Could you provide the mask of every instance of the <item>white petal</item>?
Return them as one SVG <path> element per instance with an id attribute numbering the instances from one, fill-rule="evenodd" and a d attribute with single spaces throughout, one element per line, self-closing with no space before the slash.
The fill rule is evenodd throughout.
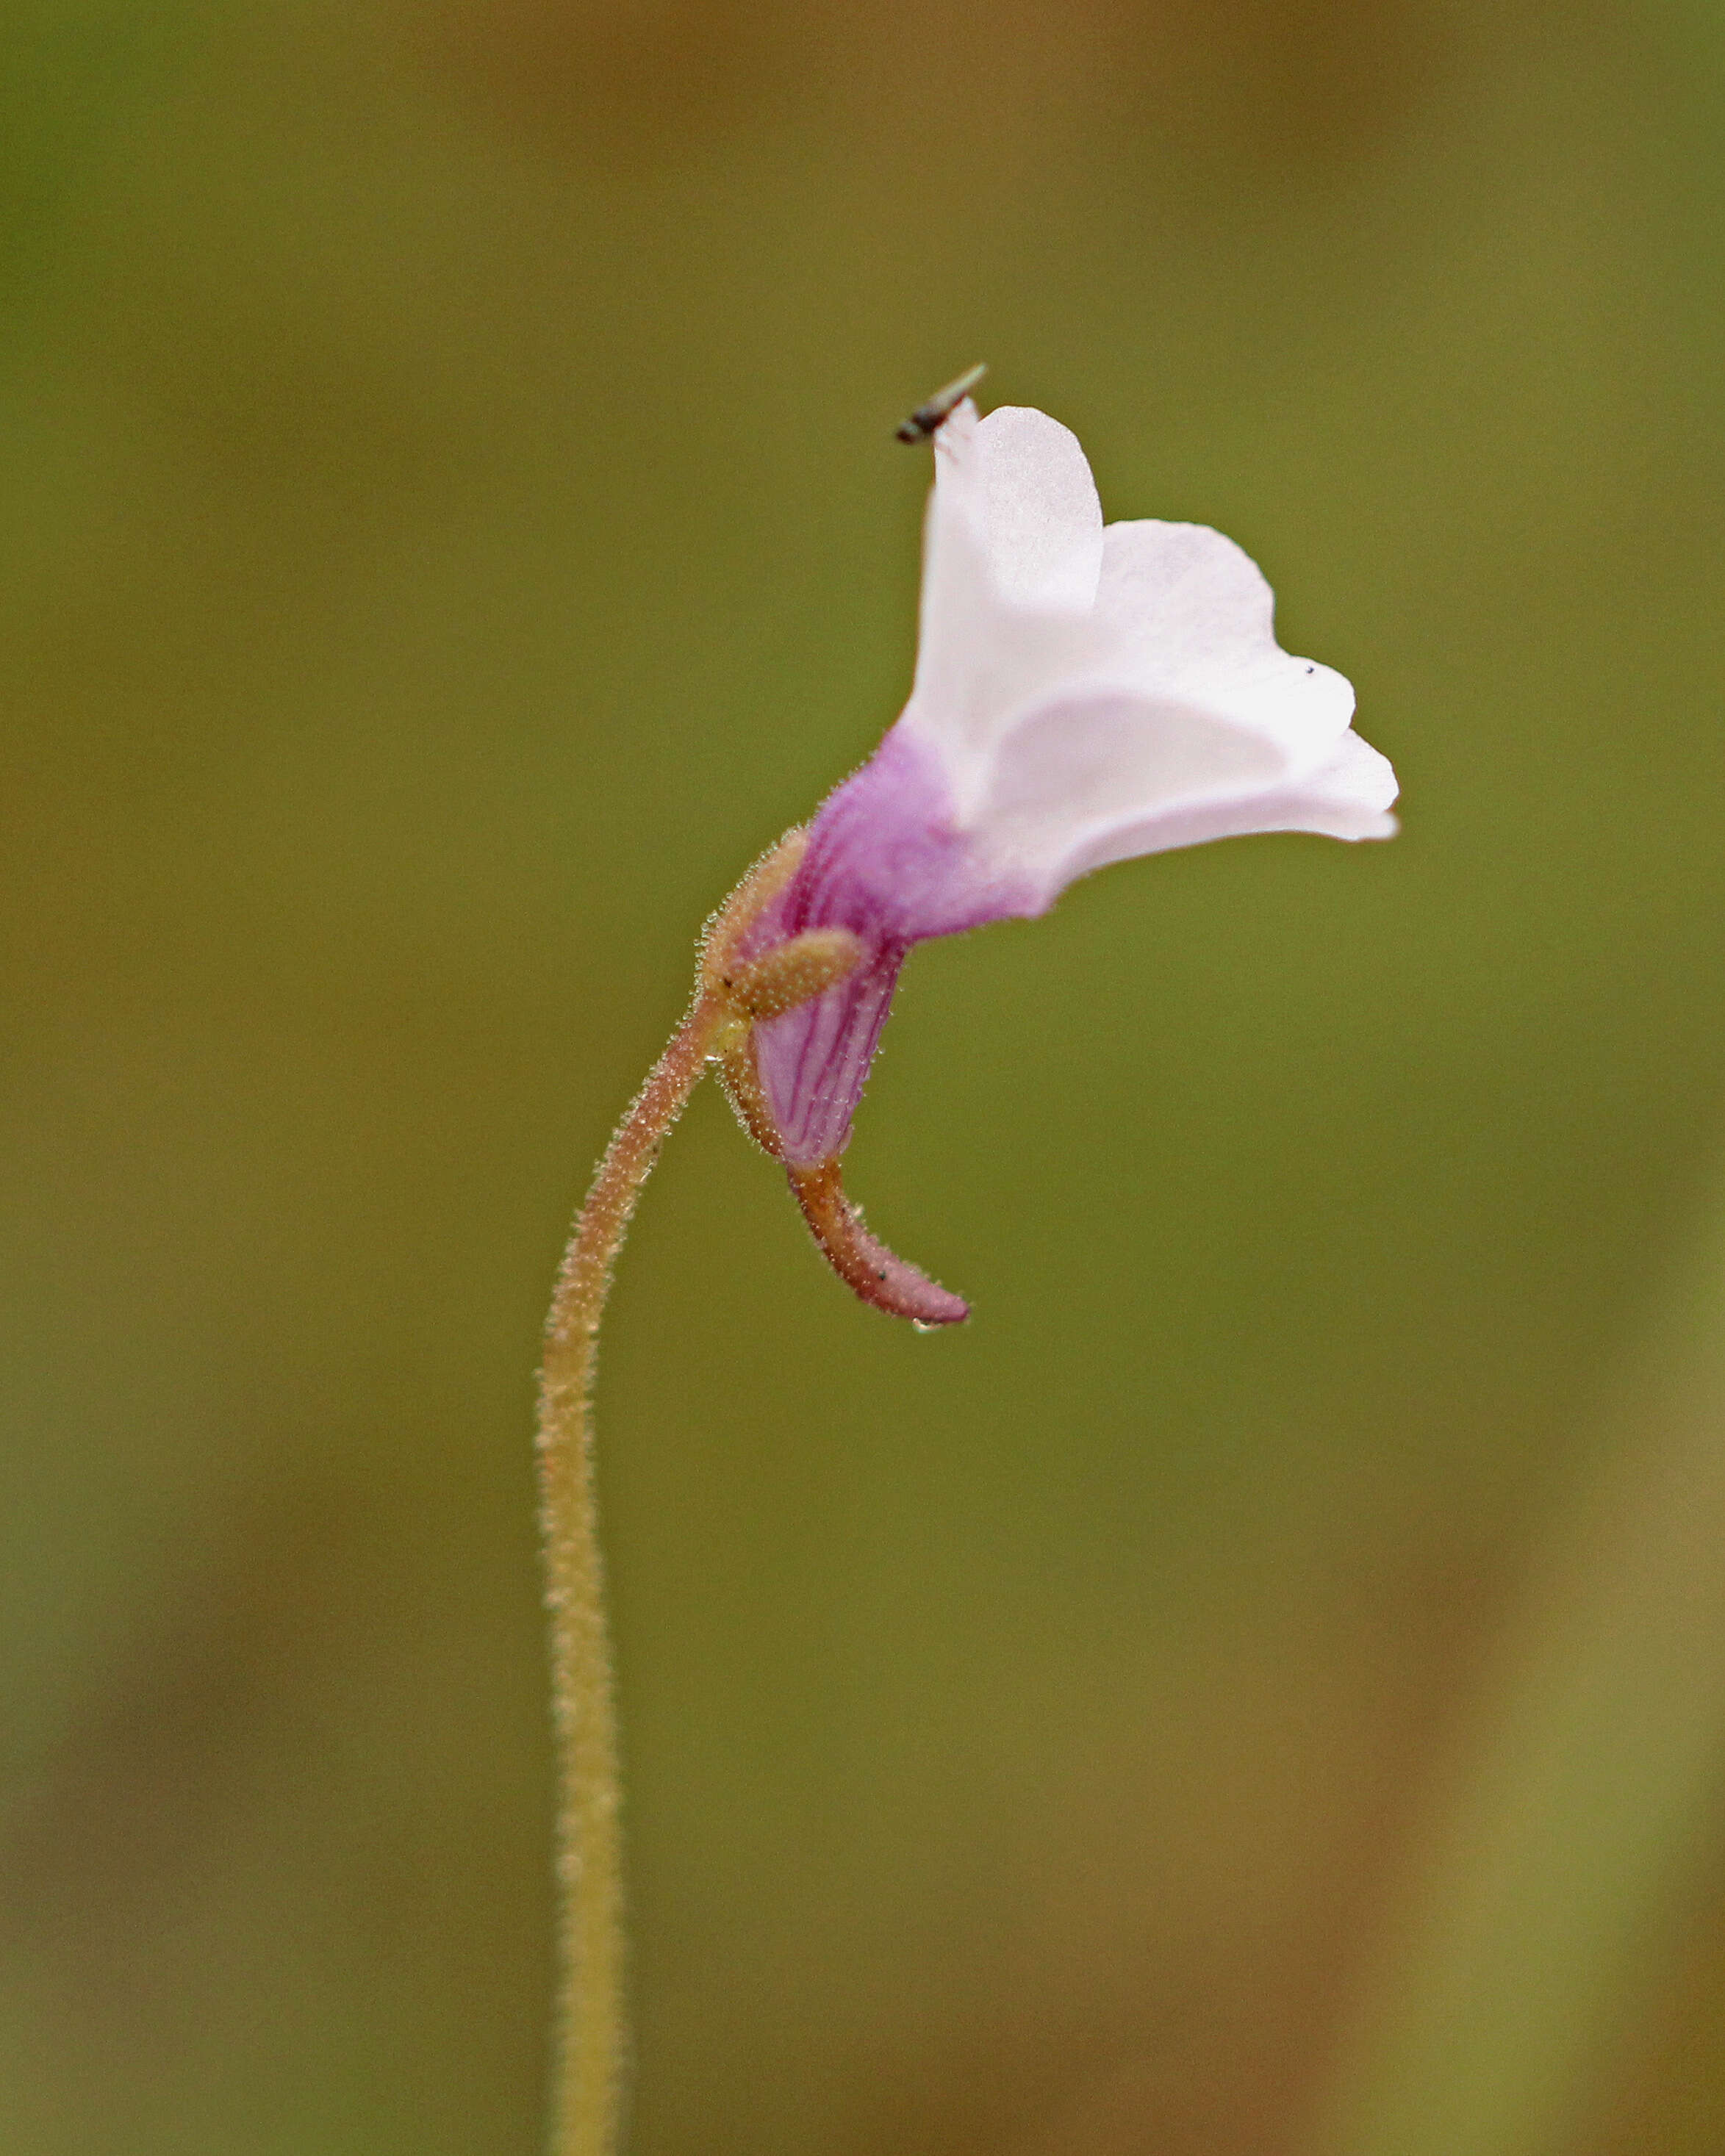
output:
<path id="1" fill-rule="evenodd" d="M 1107 863 L 1223 838 L 1278 832 L 1297 832 L 1351 841 L 1387 839 L 1396 834 L 1399 822 L 1389 811 L 1399 789 L 1390 762 L 1355 733 L 1343 735 L 1327 765 L 1301 778 L 1255 793 L 1218 796 L 1173 805 L 1093 833 L 1068 855 L 1065 880 Z"/>
<path id="2" fill-rule="evenodd" d="M 957 480 L 957 500 L 968 515 L 980 515 L 990 573 L 1001 596 L 1012 603 L 1038 608 L 1090 608 L 1095 600 L 1103 557 L 1103 528 L 1100 501 L 1086 458 L 1071 430 L 1034 408 L 1000 407 L 978 423 L 968 443 L 937 438 L 938 486 L 951 470 Z"/>
<path id="3" fill-rule="evenodd" d="M 1110 861 L 1246 833 L 1297 829 L 1349 839 L 1389 836 L 1396 827 L 1386 812 L 1398 789 L 1389 763 L 1352 732 L 1343 732 L 1318 763 L 1291 763 L 1280 741 L 1260 727 L 1238 726 L 1201 704 L 1116 693 L 1079 696 L 1041 706 L 1011 730 L 995 751 L 987 794 L 972 824 L 978 844 L 997 870 L 1029 878 L 1048 904 L 1076 877 Z"/>
<path id="4" fill-rule="evenodd" d="M 927 739 L 943 747 L 961 789 L 999 726 L 1043 692 L 1084 670 L 1096 639 L 1092 609 L 1102 560 L 1103 538 L 1100 506 L 1083 453 L 1070 431 L 1034 409 L 1002 408 L 982 420 L 968 399 L 943 425 L 935 440 L 936 480 L 927 519 L 918 660 L 908 721 Z"/>
<path id="5" fill-rule="evenodd" d="M 1261 572 L 1240 547 L 1219 532 L 1201 526 L 1145 521 L 1108 526 L 1095 613 L 1098 654 L 1108 652 L 1105 670 L 1144 695 L 1191 700 L 1232 721 L 1274 737 L 1294 765 L 1316 768 L 1346 731 L 1355 705 L 1351 685 L 1334 670 L 1282 652 L 1273 635 L 1273 593 Z"/>

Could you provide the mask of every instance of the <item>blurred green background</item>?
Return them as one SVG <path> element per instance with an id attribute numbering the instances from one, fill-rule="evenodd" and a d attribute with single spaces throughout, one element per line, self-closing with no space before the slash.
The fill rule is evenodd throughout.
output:
<path id="1" fill-rule="evenodd" d="M 983 13 L 837 0 L 13 0 L 0 39 L 0 666 L 5 1194 L 0 1598 L 0 2139 L 11 2156 L 521 2156 L 537 2147 L 549 1966 L 549 1790 L 529 1438 L 537 1331 L 563 1233 L 596 1152 L 684 1003 L 696 928 L 751 858 L 867 752 L 909 681 L 926 459 L 890 439 L 911 403 L 978 357 L 994 401 L 1041 403 L 1085 440 L 1108 513 L 1213 521 L 1266 566 L 1285 644 L 1344 669 L 1405 790 L 1393 847 L 1266 839 L 1131 864 L 1076 888 L 1050 919 L 926 948 L 911 964 L 849 1166 L 882 1234 L 976 1302 L 961 1336 L 922 1339 L 855 1306 L 816 1261 L 779 1179 L 705 1096 L 670 1147 L 625 1257 L 601 1373 L 600 1430 L 627 1750 L 638 2010 L 636 2156 L 1277 2156 L 1299 2148 L 1471 1687 L 1512 1625 L 1532 1554 L 1605 1445 L 1601 1414 L 1713 1191 L 1724 1092 L 1724 18 L 1661 0 L 1008 0 Z M 1579 2156 L 1725 2147 L 1725 1804 L 1598 2064 Z"/>

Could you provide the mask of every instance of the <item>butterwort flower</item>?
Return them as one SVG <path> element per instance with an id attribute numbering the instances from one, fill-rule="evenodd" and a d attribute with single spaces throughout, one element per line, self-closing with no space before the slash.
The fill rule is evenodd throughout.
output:
<path id="1" fill-rule="evenodd" d="M 865 1298 L 928 1324 L 963 1317 L 967 1307 L 867 1237 L 841 1192 L 838 1167 L 906 955 L 916 942 L 1003 919 L 1041 915 L 1076 878 L 1112 861 L 1243 834 L 1298 830 L 1352 840 L 1392 835 L 1397 784 L 1390 763 L 1350 729 L 1355 696 L 1340 673 L 1279 649 L 1269 583 L 1241 548 L 1207 526 L 1145 520 L 1104 526 L 1091 470 L 1074 434 L 1040 410 L 1007 407 L 981 418 L 966 398 L 934 433 L 936 479 L 927 520 L 919 651 L 911 698 L 871 758 L 831 794 L 814 817 L 793 870 L 737 939 L 735 958 L 755 963 L 793 940 L 814 951 L 829 931 L 853 961 L 834 986 L 753 1024 L 722 1062 L 733 1100 L 754 1136 L 783 1163 L 822 1247 Z"/>
<path id="2" fill-rule="evenodd" d="M 757 863 L 706 928 L 691 1004 L 603 1155 L 567 1250 L 547 1321 L 538 1438 L 558 1758 L 559 1984 L 552 2142 L 559 2156 L 611 2156 L 618 2134 L 624 2043 L 617 1755 L 593 1483 L 590 1387 L 611 1272 L 643 1181 L 702 1073 L 716 1065 L 745 1126 L 783 1164 L 819 1245 L 865 1301 L 926 1327 L 962 1320 L 968 1306 L 871 1237 L 842 1189 L 840 1159 L 904 957 L 918 941 L 1045 911 L 1073 879 L 1110 861 L 1242 833 L 1296 829 L 1356 839 L 1390 834 L 1391 767 L 1350 730 L 1354 697 L 1340 675 L 1278 649 L 1268 584 L 1239 547 L 1205 527 L 1149 521 L 1104 526 L 1088 466 L 1072 434 L 1039 411 L 1004 408 L 981 420 L 966 395 L 978 369 L 913 413 L 901 436 L 935 442 L 937 479 L 927 522 L 920 647 L 911 700 L 873 757 Z"/>

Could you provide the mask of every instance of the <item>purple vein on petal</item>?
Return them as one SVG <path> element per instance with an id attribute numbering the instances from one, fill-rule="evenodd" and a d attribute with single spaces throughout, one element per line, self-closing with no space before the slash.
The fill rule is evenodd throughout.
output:
<path id="1" fill-rule="evenodd" d="M 809 928 L 841 926 L 862 937 L 867 953 L 853 974 L 812 1002 L 756 1027 L 758 1070 L 790 1164 L 811 1165 L 842 1150 L 888 1011 L 900 967 L 914 942 L 1036 908 L 1029 887 L 988 872 L 959 823 L 936 757 L 901 727 L 890 732 L 874 757 L 830 795 L 813 824 L 807 852 L 791 885 L 762 914 L 750 937 L 748 956 Z"/>

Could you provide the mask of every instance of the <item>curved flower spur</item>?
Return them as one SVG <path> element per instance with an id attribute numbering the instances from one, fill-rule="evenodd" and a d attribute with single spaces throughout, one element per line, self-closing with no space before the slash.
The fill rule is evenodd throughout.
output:
<path id="1" fill-rule="evenodd" d="M 841 1185 L 840 1160 L 905 957 L 916 942 L 1005 918 L 1041 915 L 1076 878 L 1114 860 L 1243 834 L 1301 830 L 1351 840 L 1391 836 L 1397 783 L 1389 762 L 1351 731 L 1354 696 L 1341 675 L 1277 647 L 1271 587 L 1239 547 L 1206 526 L 1146 521 L 1104 525 L 1089 466 L 1072 433 L 1038 410 L 1007 407 L 981 418 L 968 396 L 975 369 L 911 415 L 900 437 L 933 442 L 936 473 L 927 523 L 918 657 L 910 701 L 872 757 L 758 863 L 706 930 L 692 1006 L 602 1161 L 560 1274 L 542 1370 L 540 1449 L 563 1795 L 559 1865 L 566 1891 L 557 2097 L 552 2146 L 557 2156 L 606 2156 L 616 2134 L 620 1960 L 614 1743 L 592 1491 L 588 1393 L 609 1272 L 642 1181 L 703 1070 L 716 1065 L 744 1127 L 786 1172 L 816 1240 L 842 1279 L 865 1301 L 926 1328 L 963 1321 L 968 1306 L 870 1237 Z"/>

